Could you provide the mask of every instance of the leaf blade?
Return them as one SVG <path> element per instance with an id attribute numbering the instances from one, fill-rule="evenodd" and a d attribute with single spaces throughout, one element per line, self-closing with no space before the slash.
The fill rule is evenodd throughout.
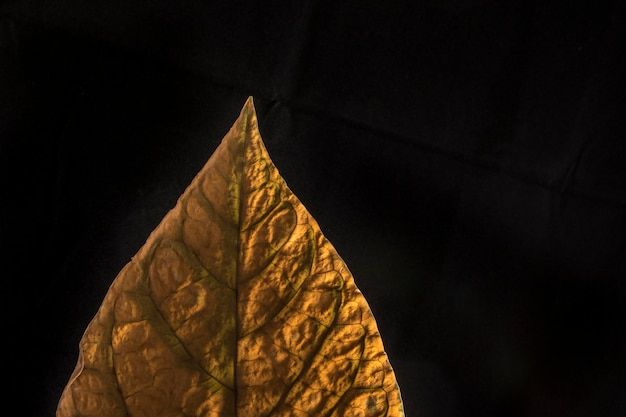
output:
<path id="1" fill-rule="evenodd" d="M 79 363 L 60 400 L 56 416 L 237 416 L 323 415 L 404 416 L 400 392 L 370 308 L 342 259 L 319 229 L 319 225 L 285 183 L 270 158 L 260 136 L 253 101 L 249 98 L 235 123 L 213 155 L 128 265 L 119 273 L 80 342 Z"/>

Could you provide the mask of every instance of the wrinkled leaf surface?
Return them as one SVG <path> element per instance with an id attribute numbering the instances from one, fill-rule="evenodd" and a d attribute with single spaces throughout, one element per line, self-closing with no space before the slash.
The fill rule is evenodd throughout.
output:
<path id="1" fill-rule="evenodd" d="M 309 213 L 285 183 L 270 158 L 259 134 L 253 102 L 249 97 L 239 117 L 209 160 L 138 252 L 114 280 L 97 313 L 86 330 L 80 344 L 78 363 L 58 403 L 57 417 L 107 417 L 344 416 L 404 416 L 400 393 L 372 313 L 346 266 Z"/>

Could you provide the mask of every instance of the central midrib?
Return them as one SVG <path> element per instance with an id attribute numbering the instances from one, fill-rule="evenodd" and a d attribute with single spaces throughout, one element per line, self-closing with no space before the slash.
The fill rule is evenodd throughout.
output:
<path id="1" fill-rule="evenodd" d="M 233 369 L 233 379 L 234 407 L 235 415 L 238 415 L 238 395 L 237 368 L 239 353 L 239 284 L 241 271 L 242 257 L 242 232 L 242 219 L 244 203 L 244 181 L 246 168 L 247 148 L 249 139 L 250 123 L 250 107 L 246 105 L 241 131 L 243 136 L 241 164 L 238 170 L 239 175 L 238 192 L 239 201 L 237 217 L 237 242 L 236 247 L 237 253 L 235 267 L 234 294 L 235 300 L 235 310 L 234 314 L 235 330 L 235 347 Z"/>

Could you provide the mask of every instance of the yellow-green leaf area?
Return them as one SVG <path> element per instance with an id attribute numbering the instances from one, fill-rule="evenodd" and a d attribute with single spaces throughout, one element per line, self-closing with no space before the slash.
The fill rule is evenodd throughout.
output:
<path id="1" fill-rule="evenodd" d="M 372 312 L 341 257 L 320 230 L 319 225 L 285 183 L 270 158 L 260 136 L 254 104 L 250 96 L 234 124 L 211 157 L 144 244 L 114 280 L 80 342 L 78 363 L 59 401 L 56 417 L 253 417 L 268 416 L 319 417 L 324 416 L 395 417 L 404 416 L 400 392 Z"/>

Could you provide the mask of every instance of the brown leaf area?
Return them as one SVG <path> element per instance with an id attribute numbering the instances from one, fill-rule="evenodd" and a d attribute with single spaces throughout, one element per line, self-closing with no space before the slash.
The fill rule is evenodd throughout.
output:
<path id="1" fill-rule="evenodd" d="M 218 148 L 139 251 L 114 280 L 100 308 L 81 338 L 78 363 L 59 401 L 56 417 L 116 417 L 333 416 L 404 416 L 400 392 L 372 313 L 347 267 L 310 214 L 290 190 L 272 162 L 260 136 L 253 102 L 250 96 L 239 117 Z"/>

